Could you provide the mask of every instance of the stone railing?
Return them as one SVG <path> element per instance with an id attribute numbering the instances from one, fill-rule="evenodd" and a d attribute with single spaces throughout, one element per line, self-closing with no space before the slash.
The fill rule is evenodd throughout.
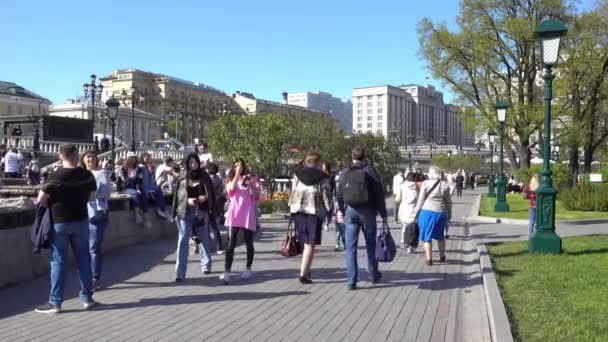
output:
<path id="1" fill-rule="evenodd" d="M 144 153 L 149 153 L 153 160 L 162 160 L 166 156 L 171 156 L 174 160 L 179 161 L 183 160 L 187 154 L 186 152 L 172 149 L 164 149 L 138 148 L 135 152 L 137 156 L 141 156 Z M 131 152 L 128 147 L 123 146 L 115 149 L 115 157 L 118 161 L 118 159 L 126 159 Z M 100 161 L 110 160 L 111 156 L 111 150 L 100 154 L 98 157 Z"/>
<path id="2" fill-rule="evenodd" d="M 7 145 L 17 145 L 17 149 L 33 149 L 34 138 L 29 137 L 25 137 L 23 138 L 3 138 L 2 143 Z M 48 153 L 58 153 L 60 147 L 67 142 L 52 141 L 48 141 L 40 140 L 40 151 Z M 89 149 L 93 149 L 94 144 L 90 143 L 73 143 L 77 148 L 80 154 L 81 153 Z"/>

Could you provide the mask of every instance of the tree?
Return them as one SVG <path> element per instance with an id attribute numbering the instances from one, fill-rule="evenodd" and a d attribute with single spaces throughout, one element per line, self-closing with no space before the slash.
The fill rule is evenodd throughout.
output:
<path id="1" fill-rule="evenodd" d="M 513 168 L 528 168 L 530 164 L 530 148 L 537 144 L 529 139 L 535 134 L 541 135 L 542 119 L 542 102 L 540 98 L 540 89 L 535 85 L 538 63 L 536 49 L 536 43 L 533 32 L 543 18 L 550 16 L 563 19 L 570 5 L 561 0 L 540 0 L 518 1 L 492 0 L 462 0 L 458 20 L 459 32 L 450 32 L 445 24 L 436 24 L 425 18 L 418 25 L 420 53 L 434 77 L 443 81 L 457 97 L 458 101 L 463 105 L 472 107 L 482 116 L 484 129 L 497 126 L 494 105 L 497 99 L 503 99 L 511 103 L 506 123 L 507 155 L 511 155 L 511 146 L 516 150 L 520 158 L 519 164 L 512 156 L 510 160 Z"/>

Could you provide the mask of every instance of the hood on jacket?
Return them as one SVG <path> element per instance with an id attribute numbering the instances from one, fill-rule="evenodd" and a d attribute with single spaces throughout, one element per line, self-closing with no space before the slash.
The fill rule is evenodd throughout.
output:
<path id="1" fill-rule="evenodd" d="M 294 173 L 300 181 L 306 185 L 311 185 L 316 184 L 329 176 L 320 169 L 308 167 L 303 168 L 298 170 Z"/>
<path id="2" fill-rule="evenodd" d="M 405 189 L 413 190 L 411 189 L 416 189 L 416 182 L 408 181 L 407 180 L 403 182 L 401 186 L 407 188 Z"/>

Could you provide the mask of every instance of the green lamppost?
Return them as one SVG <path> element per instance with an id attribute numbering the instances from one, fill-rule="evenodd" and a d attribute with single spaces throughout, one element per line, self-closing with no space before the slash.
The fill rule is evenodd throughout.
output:
<path id="1" fill-rule="evenodd" d="M 493 151 L 495 139 L 497 133 L 493 130 L 488 131 L 488 135 L 490 143 L 490 157 L 491 171 L 489 179 L 489 188 L 488 197 L 491 198 L 495 198 L 496 196 L 495 190 L 494 188 L 494 184 L 495 178 L 494 180 L 493 158 Z"/>
<path id="2" fill-rule="evenodd" d="M 111 149 L 111 165 L 114 166 L 115 164 L 115 121 L 118 115 L 118 108 L 120 105 L 119 101 L 112 96 L 109 100 L 106 101 L 106 105 L 108 108 L 108 116 L 111 121 L 112 134 Z"/>
<path id="3" fill-rule="evenodd" d="M 499 177 L 497 181 L 497 201 L 495 205 L 495 212 L 509 212 L 510 208 L 506 200 L 506 187 L 507 181 L 504 172 L 504 126 L 506 118 L 506 113 L 509 106 L 507 102 L 500 100 L 496 102 L 496 107 L 498 120 L 500 124 L 500 172 Z"/>
<path id="4" fill-rule="evenodd" d="M 555 232 L 555 208 L 557 190 L 553 187 L 551 169 L 550 165 L 551 153 L 551 116 L 552 82 L 555 77 L 551 70 L 558 62 L 561 41 L 567 32 L 567 28 L 562 22 L 555 20 L 545 20 L 536 29 L 535 34 L 539 42 L 543 64 L 545 68 L 544 81 L 544 134 L 543 167 L 540 187 L 536 190 L 537 200 L 537 208 L 536 229 L 529 240 L 529 252 L 536 252 L 556 254 L 561 253 L 561 239 Z"/>

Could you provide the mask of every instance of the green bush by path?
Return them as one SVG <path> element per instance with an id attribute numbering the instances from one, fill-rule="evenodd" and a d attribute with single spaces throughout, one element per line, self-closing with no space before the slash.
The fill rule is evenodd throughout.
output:
<path id="1" fill-rule="evenodd" d="M 551 167 L 553 183 L 555 187 L 558 191 L 564 191 L 572 186 L 572 177 L 568 168 L 567 165 L 559 164 L 552 164 Z M 528 184 L 533 174 L 538 174 L 540 178 L 542 171 L 542 164 L 536 164 L 526 169 L 521 169 L 516 172 L 516 176 L 518 180 L 525 184 Z"/>
<path id="2" fill-rule="evenodd" d="M 509 316 L 510 323 L 516 340 L 529 342 L 562 341 L 606 341 L 608 334 L 608 296 L 606 292 L 606 280 L 608 276 L 608 236 L 567 237 L 563 241 L 564 254 L 558 255 L 529 254 L 527 242 L 511 242 L 487 246 L 497 275 L 498 285 Z"/>
<path id="3" fill-rule="evenodd" d="M 590 211 L 595 211 L 594 186 L 597 186 L 598 204 L 598 211 L 608 211 L 608 184 L 602 184 L 593 185 L 587 184 L 581 184 L 581 185 L 574 187 L 559 194 L 559 197 L 561 202 L 567 210 Z"/>
<path id="4" fill-rule="evenodd" d="M 522 194 L 507 194 L 507 202 L 510 207 L 510 211 L 496 213 L 494 210 L 496 198 L 488 198 L 486 194 L 484 194 L 481 202 L 479 215 L 499 218 L 522 219 L 529 219 L 529 206 L 528 201 L 524 199 Z M 560 200 L 557 201 L 556 216 L 556 220 L 567 220 L 590 219 L 599 219 L 608 218 L 608 212 L 578 211 L 570 211 L 566 209 Z"/>

